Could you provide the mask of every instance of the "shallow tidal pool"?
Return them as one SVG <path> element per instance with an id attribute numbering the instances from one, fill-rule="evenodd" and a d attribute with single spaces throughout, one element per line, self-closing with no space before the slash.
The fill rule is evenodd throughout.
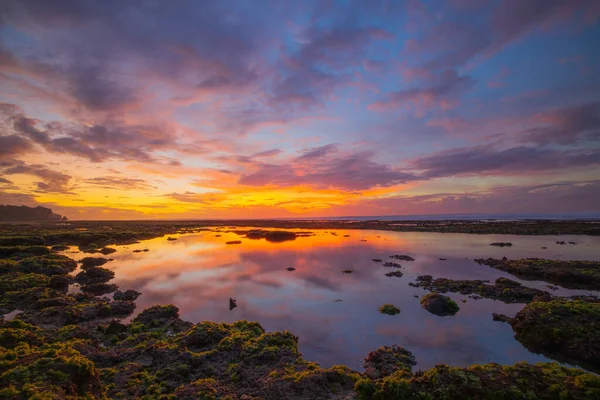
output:
<path id="1" fill-rule="evenodd" d="M 418 363 L 415 369 L 426 369 L 441 363 L 458 366 L 492 362 L 511 364 L 520 361 L 536 362 L 548 360 L 545 356 L 531 353 L 515 340 L 511 325 L 491 320 L 493 312 L 514 316 L 525 304 L 509 304 L 487 299 L 474 300 L 458 293 L 447 293 L 461 308 L 455 316 L 438 317 L 421 308 L 418 297 L 429 292 L 407 285 L 419 275 L 425 274 L 454 279 L 486 279 L 492 282 L 499 277 L 506 277 L 557 295 L 600 294 L 596 292 L 562 289 L 551 291 L 545 282 L 525 281 L 503 272 L 475 263 L 472 259 L 489 257 L 514 259 L 530 257 L 570 260 L 600 260 L 600 237 L 580 236 L 535 236 L 483 235 L 343 230 L 313 231 L 314 235 L 278 243 L 269 242 L 263 239 L 252 240 L 223 229 L 196 233 L 158 238 L 131 245 L 114 246 L 118 251 L 108 256 L 114 260 L 103 266 L 115 271 L 116 277 L 111 282 L 119 285 L 121 290 L 134 289 L 143 293 L 136 301 L 138 313 L 151 305 L 172 303 L 179 307 L 182 320 L 197 321 L 231 322 L 242 319 L 257 321 L 268 331 L 289 330 L 299 337 L 299 347 L 305 358 L 327 367 L 336 364 L 344 364 L 362 370 L 361 360 L 371 351 L 382 345 L 399 345 L 413 352 Z M 395 270 L 373 260 L 400 262 L 402 277 L 386 277 L 385 273 Z M 392 316 L 378 313 L 378 307 L 389 302 L 402 309 L 400 314 Z M 395 254 L 411 255 L 416 261 L 393 260 L 388 257 Z M 77 260 L 89 255 L 72 250 L 64 253 Z M 493 242 L 513 242 L 512 248 L 489 246 Z M 229 309 L 229 297 L 237 300 L 238 308 Z M 555 241 L 566 241 L 567 245 L 559 245 Z M 225 244 L 240 240 L 240 244 Z"/>

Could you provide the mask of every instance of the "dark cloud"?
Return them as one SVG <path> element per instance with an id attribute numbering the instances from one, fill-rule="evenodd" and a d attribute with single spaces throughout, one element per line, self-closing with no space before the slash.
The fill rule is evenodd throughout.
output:
<path id="1" fill-rule="evenodd" d="M 39 42 L 31 43 L 32 47 L 39 46 L 39 52 L 23 52 L 13 45 L 11 57 L 19 59 L 21 67 L 43 73 L 47 83 L 71 95 L 83 106 L 90 109 L 113 110 L 137 103 L 144 91 L 144 82 L 134 78 L 140 73 L 161 77 L 176 84 L 197 85 L 198 89 L 245 85 L 255 78 L 252 56 L 256 49 L 256 43 L 278 20 L 269 20 L 270 14 L 250 11 L 242 4 L 233 5 L 215 2 L 180 1 L 176 7 L 162 2 L 130 3 L 112 0 L 106 1 L 89 0 L 48 2 L 35 0 L 3 1 L 0 10 L 3 25 L 37 35 Z M 272 3 L 267 1 L 256 5 L 257 9 L 267 8 Z M 126 62 L 135 63 L 137 70 L 134 75 Z M 278 8 L 273 4 L 273 12 Z M 73 34 L 65 35 L 66 30 Z"/>
<path id="2" fill-rule="evenodd" d="M 366 209 L 375 209 L 384 214 L 414 214 L 505 213 L 566 213 L 586 211 L 600 211 L 600 204 L 597 200 L 600 196 L 600 180 L 592 181 L 562 181 L 538 185 L 508 186 L 498 186 L 483 190 L 478 190 L 467 193 L 440 193 L 416 196 L 395 196 L 377 199 L 369 199 L 359 202 L 347 212 L 358 214 Z"/>
<path id="3" fill-rule="evenodd" d="M 41 192 L 58 193 L 70 193 L 69 183 L 71 176 L 55 171 L 49 169 L 42 165 L 29 165 L 20 161 L 14 161 L 11 165 L 6 167 L 2 172 L 5 175 L 11 175 L 20 174 L 31 175 L 42 179 L 42 182 L 36 182 L 37 190 Z"/>
<path id="4" fill-rule="evenodd" d="M 337 145 L 328 145 L 309 149 L 302 154 L 286 164 L 257 164 L 258 170 L 252 173 L 240 176 L 239 183 L 243 185 L 255 186 L 272 185 L 283 186 L 306 185 L 318 188 L 335 188 L 353 191 L 366 189 L 377 186 L 386 187 L 416 179 L 414 175 L 397 170 L 387 165 L 380 164 L 372 160 L 373 154 L 369 152 L 361 152 L 349 154 L 339 154 Z"/>
<path id="5" fill-rule="evenodd" d="M 155 189 L 156 187 L 151 185 L 146 181 L 142 179 L 123 178 L 115 177 L 95 177 L 97 178 L 84 179 L 83 182 L 89 185 L 97 186 L 108 189 L 124 189 L 128 190 L 137 189 Z"/>
<path id="6" fill-rule="evenodd" d="M 535 116 L 534 120 L 542 125 L 518 133 L 516 140 L 523 143 L 573 145 L 581 142 L 599 140 L 600 138 L 600 102 L 593 102 L 586 104 L 540 113 Z"/>
<path id="7" fill-rule="evenodd" d="M 12 182 L 2 177 L 0 177 L 0 183 L 8 184 L 12 184 Z"/>
<path id="8" fill-rule="evenodd" d="M 20 136 L 16 135 L 2 135 L 0 138 L 0 159 L 3 159 L 9 157 L 11 158 L 17 155 L 22 154 L 28 151 L 32 148 L 31 143 L 26 139 Z"/>
<path id="9" fill-rule="evenodd" d="M 538 147 L 516 147 L 499 150 L 487 145 L 481 145 L 468 148 L 461 148 L 444 151 L 414 161 L 409 165 L 416 170 L 421 170 L 423 178 L 433 178 L 466 175 L 512 175 L 524 173 L 567 169 L 581 167 L 590 167 L 600 165 L 600 149 L 564 150 L 547 149 Z"/>
<path id="10" fill-rule="evenodd" d="M 108 121 L 103 125 L 98 124 L 89 126 L 81 124 L 65 124 L 57 122 L 51 122 L 44 124 L 39 120 L 27 117 L 17 106 L 4 104 L 4 124 L 7 136 L 0 136 L 0 140 L 8 142 L 6 147 L 22 151 L 26 150 L 31 142 L 39 144 L 48 152 L 67 154 L 82 157 L 94 162 L 101 162 L 111 158 L 149 162 L 158 161 L 152 152 L 159 150 L 176 147 L 175 139 L 171 134 L 156 126 L 128 125 L 112 121 Z"/>

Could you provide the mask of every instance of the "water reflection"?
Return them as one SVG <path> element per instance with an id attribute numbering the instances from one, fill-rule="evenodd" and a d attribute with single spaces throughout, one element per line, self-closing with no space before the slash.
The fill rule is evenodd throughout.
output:
<path id="1" fill-rule="evenodd" d="M 402 345 L 414 352 L 418 362 L 417 368 L 425 369 L 439 363 L 461 366 L 492 361 L 509 364 L 524 360 L 531 362 L 545 361 L 545 357 L 530 353 L 517 342 L 509 325 L 492 321 L 491 312 L 513 315 L 524 306 L 483 299 L 475 301 L 458 294 L 449 294 L 462 307 L 456 316 L 439 318 L 422 309 L 415 295 L 422 295 L 424 290 L 407 286 L 419 274 L 458 279 L 495 279 L 504 276 L 519 280 L 503 272 L 475 263 L 472 259 L 480 257 L 540 257 L 564 259 L 600 259 L 600 238 L 565 236 L 540 237 L 363 231 L 317 231 L 313 236 L 275 243 L 260 239 L 250 240 L 224 230 L 218 233 L 212 232 L 176 236 L 176 242 L 158 238 L 135 245 L 117 246 L 118 252 L 110 255 L 114 260 L 104 266 L 116 272 L 114 281 L 123 289 L 134 289 L 144 294 L 137 300 L 138 312 L 154 304 L 174 303 L 179 307 L 182 318 L 195 322 L 206 320 L 229 322 L 242 319 L 259 321 L 267 330 L 289 330 L 300 337 L 300 349 L 308 359 L 326 366 L 342 363 L 358 369 L 362 358 L 370 351 L 382 345 Z M 392 269 L 372 261 L 375 257 L 387 261 L 390 254 L 409 254 L 416 261 L 400 261 L 404 275 L 400 278 L 384 276 Z M 376 310 L 384 303 L 393 303 L 402 310 L 397 316 L 380 315 Z M 488 245 L 498 241 L 509 241 L 515 245 L 510 248 L 499 248 Z M 561 295 L 591 293 L 561 288 L 555 293 Z M 546 290 L 546 282 L 520 282 Z M 577 245 L 557 245 L 556 240 L 575 241 Z M 229 298 L 237 299 L 237 307 L 229 311 Z M 224 242 L 241 239 L 242 244 L 228 245 Z M 352 270 L 353 274 L 344 274 L 341 270 Z M 134 252 L 145 249 L 149 252 Z"/>

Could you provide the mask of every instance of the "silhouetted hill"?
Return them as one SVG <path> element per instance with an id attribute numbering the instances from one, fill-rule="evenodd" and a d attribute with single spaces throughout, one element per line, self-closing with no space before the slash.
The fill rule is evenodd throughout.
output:
<path id="1" fill-rule="evenodd" d="M 57 214 L 53 213 L 51 209 L 40 206 L 36 207 L 18 206 L 4 205 L 0 205 L 0 222 L 25 221 L 53 221 L 66 220 L 67 218 Z"/>

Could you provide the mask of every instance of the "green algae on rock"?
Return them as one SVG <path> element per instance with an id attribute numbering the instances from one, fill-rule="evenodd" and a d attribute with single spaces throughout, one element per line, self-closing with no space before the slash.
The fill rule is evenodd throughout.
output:
<path id="1" fill-rule="evenodd" d="M 600 397 L 600 377 L 577 369 L 563 367 L 556 363 L 542 363 L 536 364 L 518 363 L 513 366 L 507 366 L 492 363 L 483 365 L 476 365 L 466 368 L 450 367 L 446 365 L 439 365 L 426 371 L 414 374 L 404 369 L 400 369 L 388 376 L 375 380 L 365 378 L 358 381 L 355 386 L 358 400 L 439 400 L 462 399 L 493 400 L 506 399 L 538 399 L 542 400 L 571 399 L 593 400 Z"/>
<path id="2" fill-rule="evenodd" d="M 363 362 L 363 365 L 365 369 L 365 375 L 371 378 L 377 378 L 387 376 L 401 369 L 410 372 L 412 367 L 417 364 L 416 363 L 414 355 L 409 351 L 401 347 L 395 346 L 383 346 L 372 352 L 370 352 Z"/>
<path id="3" fill-rule="evenodd" d="M 515 333 L 515 338 L 531 351 L 537 352 L 559 361 L 580 365 L 596 372 L 600 372 L 600 303 L 575 300 L 556 299 L 548 302 L 534 302 L 529 304 L 510 321 Z"/>
<path id="4" fill-rule="evenodd" d="M 486 265 L 512 274 L 522 279 L 529 280 L 541 280 L 567 288 L 580 289 L 600 290 L 600 261 L 573 261 L 553 260 L 537 258 L 529 258 L 517 260 L 510 260 L 505 257 L 501 259 L 486 258 L 488 259 L 475 259 L 474 261 L 482 265 Z"/>
<path id="5" fill-rule="evenodd" d="M 421 306 L 428 311 L 433 314 L 440 316 L 446 316 L 455 315 L 459 311 L 459 307 L 456 302 L 449 297 L 438 293 L 429 293 L 422 297 L 420 301 Z"/>
<path id="6" fill-rule="evenodd" d="M 444 278 L 439 278 L 435 279 L 430 275 L 421 275 L 416 278 L 416 283 L 409 283 L 409 285 L 416 287 L 422 287 L 428 290 L 441 293 L 452 292 L 457 292 L 464 295 L 476 294 L 483 297 L 502 301 L 506 303 L 527 303 L 533 301 L 537 296 L 549 295 L 549 293 L 538 289 L 531 288 L 524 286 L 518 282 L 502 277 L 497 279 L 493 285 L 484 280 L 455 280 Z"/>
<path id="7" fill-rule="evenodd" d="M 395 306 L 391 304 L 386 304 L 378 308 L 380 313 L 385 314 L 391 315 L 395 315 L 400 313 L 400 309 Z"/>

